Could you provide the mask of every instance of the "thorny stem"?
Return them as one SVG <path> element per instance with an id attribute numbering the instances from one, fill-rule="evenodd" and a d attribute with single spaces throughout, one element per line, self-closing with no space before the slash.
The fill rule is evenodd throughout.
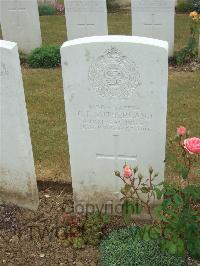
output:
<path id="1" fill-rule="evenodd" d="M 150 200 L 149 191 L 148 194 L 148 198 L 146 202 L 140 198 L 138 191 L 138 186 L 136 189 L 134 186 L 134 178 L 133 180 L 133 184 L 131 186 L 136 195 L 138 199 L 142 204 L 146 206 L 147 209 L 152 221 L 153 221 L 153 217 L 151 212 L 151 208 L 149 204 Z M 119 176 L 122 181 L 126 184 L 125 179 L 124 181 L 123 177 Z M 152 185 L 152 180 L 150 175 L 150 181 L 151 183 L 150 190 Z"/>

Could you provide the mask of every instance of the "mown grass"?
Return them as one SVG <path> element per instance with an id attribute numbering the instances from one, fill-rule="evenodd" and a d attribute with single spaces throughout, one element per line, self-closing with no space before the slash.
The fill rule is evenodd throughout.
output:
<path id="1" fill-rule="evenodd" d="M 176 141 L 174 140 L 176 133 L 176 128 L 182 125 L 186 127 L 190 132 L 190 136 L 195 136 L 200 137 L 200 70 L 195 72 L 170 72 L 169 78 L 168 97 L 168 104 L 167 127 L 167 135 L 166 158 L 166 176 L 171 179 L 175 179 L 174 178 L 178 172 L 176 169 L 176 164 L 175 160 L 178 159 L 180 162 L 180 151 L 177 147 Z M 200 162 L 198 161 L 194 166 L 195 171 L 192 174 L 192 180 L 195 182 L 199 182 L 200 174 Z"/>
<path id="2" fill-rule="evenodd" d="M 32 140 L 33 150 L 37 173 L 38 178 L 43 179 L 47 178 L 57 180 L 62 179 L 69 180 L 70 172 L 67 139 L 67 134 L 64 107 L 64 99 L 62 87 L 61 68 L 51 69 L 46 70 L 42 69 L 23 69 L 23 77 L 29 121 Z"/>
<path id="3" fill-rule="evenodd" d="M 41 69 L 34 70 L 32 69 L 23 69 L 23 75 L 26 98 L 31 132 L 34 155 L 38 179 L 44 179 L 48 178 L 56 180 L 61 179 L 70 181 L 69 155 L 68 151 L 67 138 L 64 108 L 64 103 L 62 85 L 61 68 L 47 70 Z M 169 77 L 168 100 L 167 135 L 167 155 L 173 154 L 175 145 L 169 141 L 175 137 L 177 125 L 183 125 L 190 129 L 192 135 L 200 136 L 200 109 L 199 111 L 200 95 L 199 87 L 200 81 L 200 71 L 195 72 L 170 72 Z M 174 165 L 172 161 L 167 162 L 167 169 L 166 173 L 173 178 L 173 169 Z"/>

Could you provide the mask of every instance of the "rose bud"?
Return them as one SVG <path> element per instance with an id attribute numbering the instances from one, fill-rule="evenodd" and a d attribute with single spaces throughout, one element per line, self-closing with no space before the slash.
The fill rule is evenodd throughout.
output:
<path id="1" fill-rule="evenodd" d="M 153 169 L 150 165 L 149 169 L 149 173 L 152 174 L 153 173 Z"/>
<path id="2" fill-rule="evenodd" d="M 124 168 L 124 177 L 129 178 L 133 175 L 133 170 L 127 165 L 125 165 Z"/>
<path id="3" fill-rule="evenodd" d="M 121 176 L 119 171 L 115 171 L 115 175 L 119 177 Z"/>
<path id="4" fill-rule="evenodd" d="M 180 136 L 182 136 L 186 134 L 186 128 L 182 126 L 181 125 L 178 129 L 177 127 L 177 134 Z"/>

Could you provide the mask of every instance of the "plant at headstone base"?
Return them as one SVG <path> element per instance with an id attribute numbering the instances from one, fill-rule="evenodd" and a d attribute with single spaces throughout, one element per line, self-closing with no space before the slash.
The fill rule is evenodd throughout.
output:
<path id="1" fill-rule="evenodd" d="M 109 235 L 105 237 L 101 243 L 100 247 L 101 257 L 101 266 L 128 266 L 132 265 L 145 266 L 158 266 L 185 266 L 186 264 L 184 258 L 179 257 L 162 252 L 159 245 L 159 241 L 155 240 L 147 240 L 149 241 L 142 240 L 138 240 L 137 237 L 140 231 L 140 228 L 135 226 L 129 226 L 129 227 L 116 230 L 112 231 Z"/>
<path id="2" fill-rule="evenodd" d="M 116 0 L 108 0 L 106 1 L 107 3 L 107 9 L 109 13 L 116 12 L 120 7 Z"/>
<path id="3" fill-rule="evenodd" d="M 51 5 L 46 4 L 42 4 L 38 6 L 39 16 L 55 15 L 56 13 L 56 9 Z"/>
<path id="4" fill-rule="evenodd" d="M 176 168 L 179 172 L 179 179 L 177 184 L 172 184 L 165 182 L 158 185 L 153 184 L 154 179 L 157 175 L 153 175 L 153 169 L 149 168 L 149 177 L 143 182 L 144 178 L 140 174 L 136 175 L 138 169 L 133 167 L 133 169 L 126 165 L 124 167 L 123 176 L 118 172 L 114 173 L 121 178 L 125 184 L 124 188 L 122 188 L 123 199 L 123 213 L 126 222 L 130 222 L 133 214 L 139 214 L 142 208 L 146 208 L 147 212 L 151 218 L 151 224 L 144 226 L 140 231 L 137 237 L 140 239 L 145 240 L 156 239 L 160 241 L 160 246 L 162 250 L 171 254 L 180 256 L 184 256 L 188 253 L 195 258 L 200 258 L 200 214 L 199 210 L 200 196 L 200 186 L 191 184 L 190 179 L 190 173 L 194 174 L 193 168 L 198 162 L 200 155 L 200 138 L 193 137 L 189 139 L 189 132 L 183 127 L 179 127 L 177 131 L 177 143 L 181 153 L 181 158 L 177 157 Z M 159 200 L 163 199 L 161 205 L 156 207 L 153 216 L 150 206 L 151 201 L 154 197 Z M 146 197 L 141 197 L 142 193 L 146 193 Z"/>
<path id="5" fill-rule="evenodd" d="M 87 244 L 94 245 L 98 245 L 103 234 L 102 231 L 106 224 L 107 225 L 109 222 L 109 216 L 105 214 L 104 215 L 98 212 L 95 212 L 95 213 L 87 215 L 87 217 L 84 224 L 84 239 Z"/>
<path id="6" fill-rule="evenodd" d="M 49 45 L 47 46 L 43 46 L 39 48 L 34 49 L 30 54 L 27 59 L 27 62 L 30 67 L 35 68 L 53 68 L 60 65 L 61 61 L 60 51 L 60 47 L 55 45 Z"/>
<path id="7" fill-rule="evenodd" d="M 179 0 L 176 6 L 176 12 L 182 13 L 186 13 L 191 11 L 194 10 L 194 5 L 192 0 Z"/>
<path id="8" fill-rule="evenodd" d="M 123 196 L 121 200 L 122 200 L 122 212 L 124 219 L 125 222 L 128 223 L 132 220 L 132 214 L 141 214 L 143 208 L 148 213 L 151 219 L 152 220 L 153 220 L 153 216 L 150 204 L 155 197 L 155 191 L 154 193 L 155 186 L 153 182 L 158 175 L 158 173 L 154 173 L 154 171 L 151 166 L 149 169 L 149 176 L 148 178 L 144 178 L 142 174 L 138 172 L 138 167 L 132 168 L 125 164 L 123 168 L 123 172 L 122 176 L 119 171 L 115 171 L 115 175 L 121 178 L 121 179 L 125 184 L 125 185 L 121 190 L 121 192 Z"/>
<path id="9" fill-rule="evenodd" d="M 175 53 L 175 58 L 177 66 L 178 65 L 182 65 L 187 62 L 191 60 L 196 57 L 197 57 L 198 53 L 198 46 L 200 30 L 200 14 L 199 14 L 195 11 L 194 11 L 189 14 L 190 20 L 190 34 L 187 45 L 180 50 Z"/>
<path id="10" fill-rule="evenodd" d="M 200 0 L 193 0 L 193 10 L 199 13 L 200 13 Z"/>
<path id="11" fill-rule="evenodd" d="M 64 4 L 60 3 L 57 3 L 55 6 L 56 10 L 58 14 L 64 14 L 65 10 L 65 8 Z"/>
<path id="12" fill-rule="evenodd" d="M 93 213 L 85 215 L 74 214 L 70 214 L 64 213 L 61 219 L 61 226 L 59 231 L 58 232 L 58 238 L 65 246 L 73 245 L 74 248 L 83 248 L 86 244 L 93 245 L 98 245 L 103 234 L 102 232 L 104 228 L 109 222 L 109 217 L 98 212 Z"/>
<path id="13" fill-rule="evenodd" d="M 84 246 L 83 233 L 83 228 L 85 220 L 85 217 L 84 217 L 80 215 L 70 214 L 64 213 L 62 217 L 61 218 L 61 223 L 62 225 L 58 233 L 58 237 L 60 241 L 61 240 L 62 243 L 67 246 L 72 245 L 76 248 L 81 248 Z"/>

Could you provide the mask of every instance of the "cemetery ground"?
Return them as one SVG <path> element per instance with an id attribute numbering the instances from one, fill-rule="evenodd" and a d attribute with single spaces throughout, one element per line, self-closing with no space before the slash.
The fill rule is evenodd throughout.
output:
<path id="1" fill-rule="evenodd" d="M 26 210 L 15 209 L 13 214 L 19 222 L 22 228 L 27 228 L 22 233 L 21 239 L 19 236 L 14 236 L 6 230 L 1 231 L 0 251 L 0 265 L 80 265 L 98 265 L 99 261 L 99 251 L 98 247 L 87 246 L 83 249 L 76 249 L 61 245 L 55 235 L 46 233 L 43 237 L 44 228 L 54 228 L 63 212 L 67 210 L 71 212 L 73 207 L 69 159 L 65 118 L 61 71 L 61 68 L 49 69 L 31 69 L 24 65 L 22 70 L 32 143 L 37 176 L 39 181 L 40 201 L 40 206 L 36 213 Z M 168 101 L 167 130 L 166 167 L 166 177 L 171 180 L 176 180 L 176 172 L 174 167 L 172 154 L 176 151 L 171 140 L 175 137 L 177 127 L 182 125 L 190 129 L 193 136 L 200 136 L 200 112 L 199 108 L 200 102 L 200 69 L 190 69 L 186 72 L 183 67 L 182 69 L 170 67 L 169 74 Z M 65 21 L 64 16 L 40 16 L 43 44 L 62 44 L 66 39 Z M 127 14 L 111 14 L 108 19 L 109 23 L 109 34 L 131 34 L 131 17 Z M 176 15 L 175 38 L 175 50 L 179 49 L 186 43 L 189 32 L 189 23 L 187 15 Z M 120 218 L 113 217 L 112 222 L 109 228 L 105 228 L 105 233 L 123 224 Z M 199 171 L 199 175 L 193 178 L 193 182 L 198 182 L 200 175 Z M 195 166 L 200 169 L 200 164 Z M 194 261 L 190 265 L 196 265 Z"/>
<path id="2" fill-rule="evenodd" d="M 50 69 L 32 69 L 23 67 L 23 76 L 31 133 L 34 157 L 36 165 L 37 176 L 39 179 L 64 180 L 70 181 L 70 172 L 66 131 L 67 131 L 65 121 L 64 105 L 61 70 L 60 68 Z M 192 71 L 184 71 L 184 68 L 178 69 L 170 68 L 169 75 L 168 104 L 167 129 L 167 155 L 172 148 L 169 141 L 175 134 L 176 127 L 183 124 L 190 129 L 193 135 L 200 135 L 200 116 L 198 106 L 200 99 L 199 92 L 200 74 L 200 70 Z M 65 16 L 40 16 L 41 23 L 42 37 L 44 44 L 61 44 L 66 40 Z M 119 14 L 117 13 L 108 15 L 109 30 L 109 34 L 118 34 L 131 35 L 131 16 L 128 14 Z M 179 49 L 186 44 L 189 33 L 189 20 L 186 14 L 176 15 L 175 34 L 175 50 Z M 167 164 L 167 174 L 172 167 L 173 166 Z"/>

